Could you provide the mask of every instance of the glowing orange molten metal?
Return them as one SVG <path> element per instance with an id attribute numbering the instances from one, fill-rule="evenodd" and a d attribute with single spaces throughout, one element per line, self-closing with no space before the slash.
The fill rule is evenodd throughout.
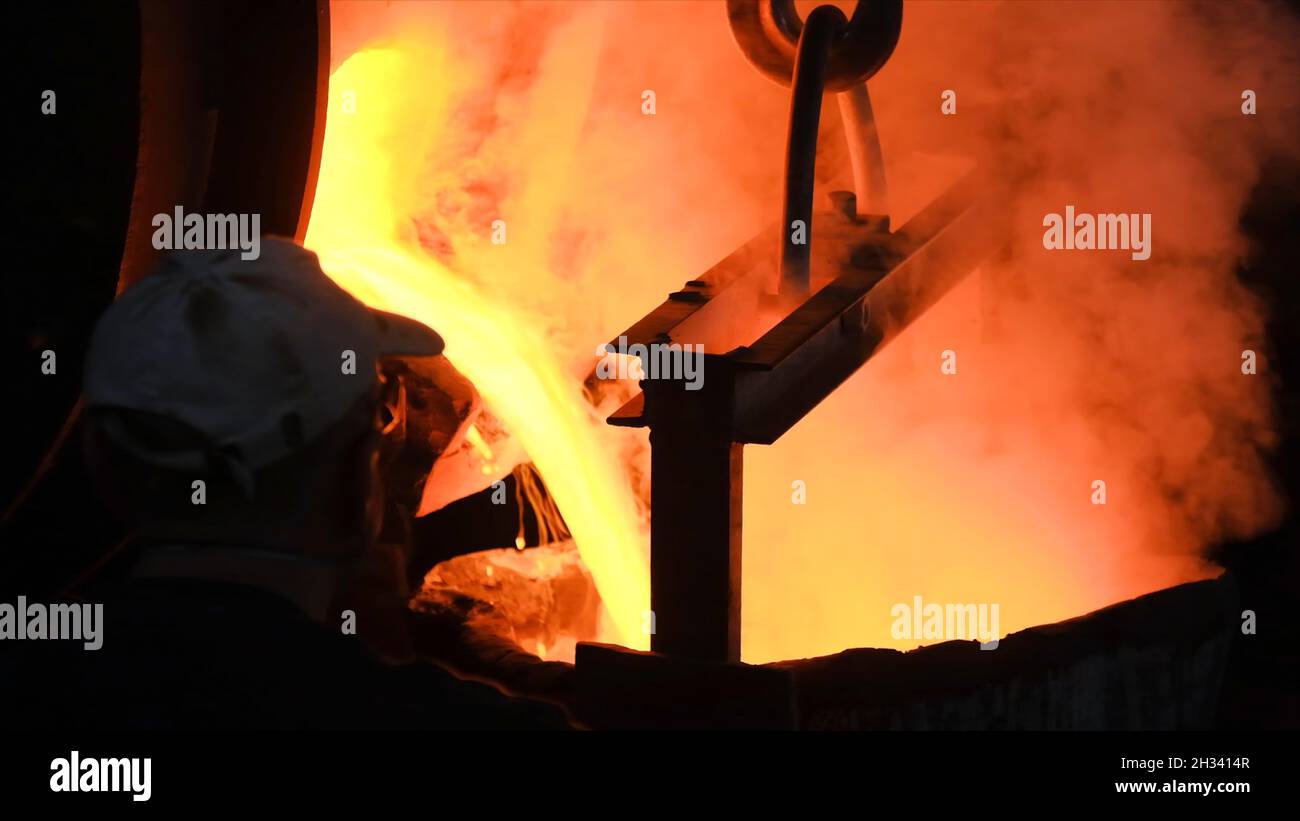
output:
<path id="1" fill-rule="evenodd" d="M 645 646 L 649 640 L 639 629 L 649 598 L 644 536 L 622 468 L 601 442 L 602 424 L 582 395 L 581 382 L 565 372 L 549 344 L 526 315 L 485 297 L 460 275 L 431 258 L 417 244 L 407 221 L 426 157 L 427 137 L 446 115 L 440 85 L 420 72 L 428 63 L 414 63 L 400 50 L 366 50 L 351 56 L 332 76 L 328 127 L 315 203 L 305 244 L 317 252 L 327 273 L 367 303 L 417 318 L 438 329 L 447 341 L 446 355 L 466 374 L 520 442 L 545 478 L 600 592 L 616 638 L 630 646 Z M 354 96 L 364 115 L 344 115 L 344 93 Z M 519 270 L 521 281 L 547 276 L 539 270 Z"/>

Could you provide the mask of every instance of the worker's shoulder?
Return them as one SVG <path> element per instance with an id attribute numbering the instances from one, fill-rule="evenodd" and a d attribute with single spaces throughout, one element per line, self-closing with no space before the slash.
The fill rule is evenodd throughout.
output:
<path id="1" fill-rule="evenodd" d="M 387 706 L 406 715 L 412 728 L 437 729 L 566 730 L 573 728 L 563 709 L 548 702 L 509 695 L 489 684 L 464 678 L 432 662 L 417 661 L 388 667 L 385 676 L 393 685 L 385 689 Z"/>

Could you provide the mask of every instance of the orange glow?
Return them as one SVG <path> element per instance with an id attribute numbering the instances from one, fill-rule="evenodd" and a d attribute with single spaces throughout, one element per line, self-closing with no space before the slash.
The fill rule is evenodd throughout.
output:
<path id="1" fill-rule="evenodd" d="M 1290 98 L 1268 49 L 1165 4 L 1084 4 L 1076 14 L 1054 4 L 908 3 L 899 49 L 871 85 L 889 169 L 895 226 L 953 182 L 963 156 L 1001 164 L 1017 184 L 1005 203 L 1015 225 L 1013 253 L 973 275 L 774 446 L 745 449 L 743 657 L 757 663 L 869 646 L 908 649 L 930 641 L 892 636 L 892 606 L 913 601 L 998 604 L 1002 635 L 1217 572 L 1198 556 L 1215 539 L 1254 532 L 1277 516 L 1276 497 L 1259 461 L 1273 424 L 1265 381 L 1241 379 L 1238 353 L 1260 334 L 1262 309 L 1232 276 L 1240 241 L 1235 221 L 1265 141 L 1286 144 L 1261 120 L 1250 137 L 1218 138 L 1241 81 L 1207 70 L 1200 43 L 1241 56 L 1243 73 L 1277 82 L 1274 99 Z M 334 68 L 322 169 L 307 241 L 336 280 L 365 301 L 427 321 L 447 338 L 447 352 L 535 463 L 570 529 L 610 616 L 608 640 L 645 648 L 641 612 L 648 607 L 647 440 L 601 423 L 632 386 L 603 384 L 594 398 L 583 389 L 595 349 L 777 217 L 788 92 L 757 75 L 732 43 L 721 4 L 705 3 L 334 3 Z M 1114 254 L 1052 255 L 1040 243 L 1042 216 L 1071 202 L 1089 210 L 1153 213 L 1156 253 L 1147 264 Z M 471 428 L 470 443 L 496 472 L 512 467 L 488 448 Z M 940 90 L 959 87 L 958 117 L 939 114 Z M 956 374 L 939 371 L 944 350 L 958 353 Z M 1159 79 L 1173 76 L 1197 94 L 1175 94 Z M 1091 485 L 1106 480 L 1107 504 L 1093 504 Z M 644 113 L 646 90 L 655 91 L 656 113 Z M 794 482 L 805 483 L 804 503 L 792 500 Z"/>
<path id="2" fill-rule="evenodd" d="M 461 275 L 422 252 L 402 215 L 421 191 L 410 183 L 418 179 L 429 137 L 449 101 L 437 83 L 429 83 L 423 71 L 435 54 L 417 62 L 401 49 L 359 51 L 332 75 L 330 111 L 319 182 L 306 245 L 317 252 L 327 273 L 366 303 L 415 317 L 438 329 L 447 341 L 446 355 L 471 379 L 494 412 L 502 418 L 544 475 L 598 588 L 617 639 L 631 647 L 646 644 L 638 626 L 649 601 L 643 531 L 619 464 L 600 443 L 605 431 L 583 398 L 580 383 L 567 374 L 526 316 L 486 297 L 464 281 Z M 355 95 L 360 114 L 342 115 L 345 91 Z M 520 268 L 521 281 L 546 277 L 542 271 Z M 487 448 L 480 437 L 474 448 Z"/>

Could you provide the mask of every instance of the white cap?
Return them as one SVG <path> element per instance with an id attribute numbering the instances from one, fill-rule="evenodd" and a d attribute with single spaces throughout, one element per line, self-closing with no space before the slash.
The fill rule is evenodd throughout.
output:
<path id="1" fill-rule="evenodd" d="M 199 467 L 215 455 L 239 478 L 291 454 L 339 421 L 374 384 L 376 358 L 385 355 L 433 356 L 444 350 L 440 335 L 417 321 L 368 308 L 324 275 L 315 254 L 290 241 L 270 238 L 263 240 L 259 259 L 242 260 L 239 250 L 179 251 L 168 255 L 157 270 L 125 291 L 100 318 L 92 336 L 85 370 L 84 391 L 86 407 L 148 412 L 184 423 L 204 437 L 209 447 L 203 455 L 159 451 L 111 426 L 108 431 L 117 443 L 147 463 L 173 467 Z"/>

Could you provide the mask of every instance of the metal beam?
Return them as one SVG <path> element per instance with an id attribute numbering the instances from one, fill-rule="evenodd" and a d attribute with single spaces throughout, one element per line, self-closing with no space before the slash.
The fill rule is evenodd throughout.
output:
<path id="1" fill-rule="evenodd" d="M 982 191 L 978 177 L 969 175 L 893 234 L 884 220 L 855 217 L 850 207 L 817 217 L 819 256 L 813 271 L 815 293 L 746 345 L 765 301 L 764 285 L 774 285 L 775 266 L 761 248 L 775 228 L 767 230 L 679 292 L 623 334 L 625 344 L 706 343 L 706 349 L 727 352 L 706 354 L 699 390 L 687 390 L 683 380 L 643 380 L 643 392 L 609 418 L 610 424 L 651 428 L 651 577 L 655 651 L 701 660 L 738 661 L 740 649 L 743 444 L 774 442 L 1005 242 L 1005 216 Z"/>

